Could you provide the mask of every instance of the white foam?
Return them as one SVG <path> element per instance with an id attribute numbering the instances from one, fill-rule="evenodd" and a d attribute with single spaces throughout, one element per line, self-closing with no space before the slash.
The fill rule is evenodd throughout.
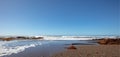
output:
<path id="1" fill-rule="evenodd" d="M 102 38 L 116 38 L 116 36 L 35 36 L 38 37 L 44 37 L 44 40 L 89 40 Z"/>
<path id="2" fill-rule="evenodd" d="M 5 42 L 4 44 L 0 44 L 0 56 L 2 56 L 14 54 L 24 51 L 26 48 L 35 47 L 38 45 L 41 45 L 41 43 L 37 43 L 26 45 L 21 46 L 9 47 L 4 46 Z"/>
<path id="3" fill-rule="evenodd" d="M 72 38 L 68 37 L 44 37 L 44 40 L 91 40 L 95 38 L 74 38 L 70 37 Z"/>

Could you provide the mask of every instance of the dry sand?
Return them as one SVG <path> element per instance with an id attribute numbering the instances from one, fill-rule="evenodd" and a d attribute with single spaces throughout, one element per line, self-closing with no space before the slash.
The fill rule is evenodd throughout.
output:
<path id="1" fill-rule="evenodd" d="M 67 49 L 63 52 L 62 53 L 58 53 L 52 56 L 53 57 L 120 57 L 120 45 L 85 45 L 81 46 L 77 46 L 76 45 L 77 49 Z"/>

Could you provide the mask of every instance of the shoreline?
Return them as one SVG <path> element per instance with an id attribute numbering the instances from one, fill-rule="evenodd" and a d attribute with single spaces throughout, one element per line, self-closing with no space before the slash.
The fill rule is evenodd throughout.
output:
<path id="1" fill-rule="evenodd" d="M 84 40 L 78 41 L 80 40 L 75 41 L 77 40 L 73 41 L 74 40 L 70 41 L 64 41 L 66 40 L 62 41 L 45 41 L 47 40 L 43 41 L 41 41 L 37 40 L 39 41 L 34 40 L 28 41 L 22 41 L 22 43 L 19 42 L 21 41 L 15 42 L 15 43 L 19 45 L 18 46 L 22 44 L 23 42 L 24 44 L 22 45 L 31 44 L 29 43 L 33 44 L 38 43 L 42 43 L 42 45 L 37 45 L 36 47 L 30 48 L 25 49 L 24 51 L 16 54 L 12 54 L 7 56 L 2 56 L 5 57 L 21 57 L 19 56 L 26 57 L 42 57 L 40 56 L 47 57 L 102 57 L 100 56 L 105 57 L 111 57 L 111 55 L 112 54 L 116 54 L 113 56 L 112 57 L 120 57 L 117 53 L 120 53 L 120 51 L 116 50 L 119 49 L 120 49 L 119 40 L 116 41 L 115 39 L 114 41 L 112 40 L 107 39 L 108 44 L 104 44 L 104 46 L 102 43 L 102 45 L 98 43 L 98 40 L 94 40 L 90 41 L 92 40 L 87 41 L 89 40 L 83 41 Z M 13 44 L 9 44 L 11 45 L 15 44 L 14 43 L 14 42 L 13 40 Z M 112 41 L 112 45 L 108 43 L 111 43 Z M 8 43 L 10 42 L 8 41 L 7 41 Z M 22 47 L 23 46 L 19 47 L 22 48 Z M 104 40 L 106 39 L 101 39 Z M 116 44 L 113 44 L 114 43 Z M 105 54 L 102 54 L 103 53 Z"/>

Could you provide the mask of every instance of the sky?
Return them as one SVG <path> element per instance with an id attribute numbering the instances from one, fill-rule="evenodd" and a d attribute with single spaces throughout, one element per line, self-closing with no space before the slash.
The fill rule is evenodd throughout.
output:
<path id="1" fill-rule="evenodd" d="M 120 29 L 119 31 L 120 25 L 120 17 L 119 13 L 120 5 L 120 1 L 118 0 L 0 0 L 0 35 L 120 35 Z"/>

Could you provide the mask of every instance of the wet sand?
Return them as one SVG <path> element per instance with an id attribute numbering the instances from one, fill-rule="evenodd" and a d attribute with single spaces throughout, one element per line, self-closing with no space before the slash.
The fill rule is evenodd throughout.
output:
<path id="1" fill-rule="evenodd" d="M 74 47 L 78 48 L 76 49 L 67 49 L 64 51 L 60 53 L 57 53 L 54 55 L 50 57 L 120 57 L 120 45 L 84 45 L 80 46 L 82 45 L 78 45 Z"/>

